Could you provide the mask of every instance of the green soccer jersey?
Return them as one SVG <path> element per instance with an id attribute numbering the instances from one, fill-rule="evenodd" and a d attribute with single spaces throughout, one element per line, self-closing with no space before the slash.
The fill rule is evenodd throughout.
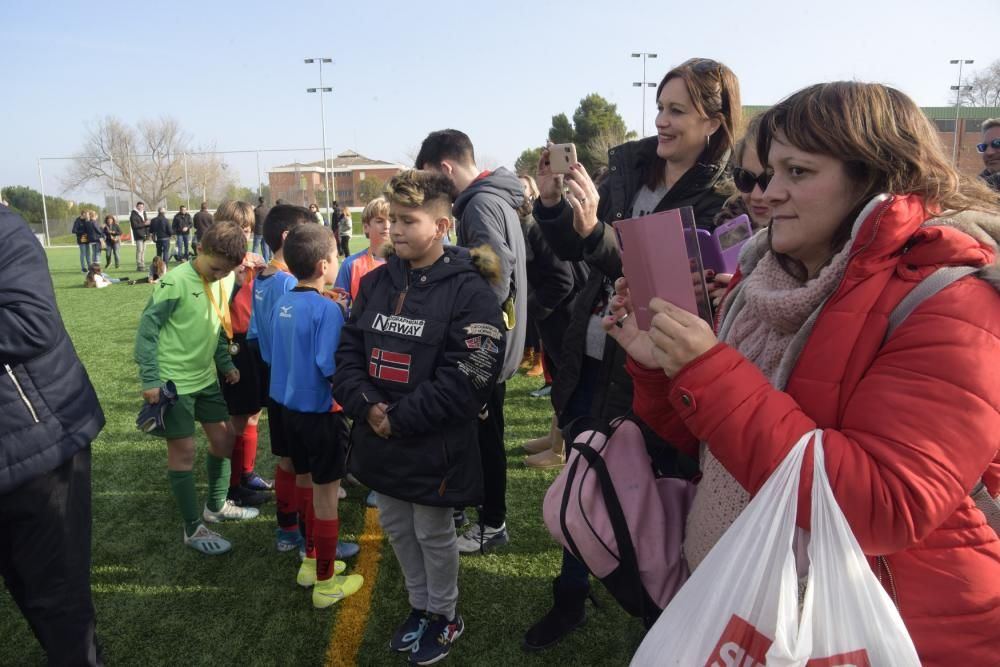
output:
<path id="1" fill-rule="evenodd" d="M 167 380 L 173 381 L 179 394 L 188 394 L 203 389 L 216 381 L 216 367 L 224 373 L 235 368 L 229 354 L 227 341 L 220 333 L 221 324 L 218 315 L 207 297 L 201 276 L 197 273 L 192 262 L 187 262 L 168 273 L 153 288 L 153 292 L 139 322 L 135 346 L 135 359 L 139 366 L 142 390 L 158 387 Z M 230 273 L 226 278 L 208 285 L 219 309 L 229 300 L 234 284 L 234 274 Z"/>

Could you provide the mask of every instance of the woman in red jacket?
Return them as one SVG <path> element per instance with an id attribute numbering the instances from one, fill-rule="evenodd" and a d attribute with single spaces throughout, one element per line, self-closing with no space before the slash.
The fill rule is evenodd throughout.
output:
<path id="1" fill-rule="evenodd" d="M 944 156 L 930 123 L 907 96 L 883 85 L 841 82 L 807 87 L 764 113 L 757 144 L 767 170 L 759 179 L 773 214 L 772 225 L 749 241 L 719 314 L 718 336 L 701 319 L 657 298 L 652 305 L 656 313 L 649 334 L 636 329 L 623 280 L 604 327 L 629 351 L 628 368 L 634 379 L 634 411 L 667 440 L 700 456 L 703 475 L 688 521 L 684 550 L 694 569 L 803 434 L 817 427 L 825 430 L 825 463 L 835 495 L 873 569 L 899 609 L 924 665 L 996 665 L 1000 630 L 1000 542 L 968 495 L 978 481 L 997 482 L 1000 421 L 1000 299 L 995 261 L 1000 222 L 993 196 L 976 182 L 960 177 Z M 904 296 L 935 269 L 951 265 L 980 266 L 979 277 L 967 276 L 924 301 L 886 341 L 888 317 Z M 811 451 L 803 470 L 798 525 L 809 530 Z"/>

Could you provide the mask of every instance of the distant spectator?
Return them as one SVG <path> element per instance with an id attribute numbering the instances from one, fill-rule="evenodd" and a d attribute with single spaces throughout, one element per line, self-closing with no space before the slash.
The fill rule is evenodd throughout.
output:
<path id="1" fill-rule="evenodd" d="M 145 271 L 145 246 L 149 225 L 147 221 L 144 202 L 139 201 L 133 210 L 130 214 L 130 223 L 132 231 L 132 236 L 136 246 L 136 265 L 137 271 Z"/>
<path id="2" fill-rule="evenodd" d="M 214 223 L 214 219 L 212 215 L 208 210 L 208 206 L 206 202 L 202 202 L 198 213 L 196 213 L 193 220 L 195 229 L 196 245 L 196 253 L 200 248 L 200 243 L 205 233 Z"/>
<path id="3" fill-rule="evenodd" d="M 90 241 L 88 233 L 88 220 L 86 210 L 81 210 L 80 214 L 73 224 L 71 232 L 75 235 L 79 251 L 79 256 L 81 272 L 86 273 L 91 260 L 90 254 L 91 250 Z"/>
<path id="4" fill-rule="evenodd" d="M 158 215 L 150 222 L 150 232 L 156 244 L 156 252 L 157 256 L 162 258 L 164 262 L 169 261 L 171 239 L 172 233 L 170 220 L 167 218 L 165 208 L 161 207 L 158 210 Z"/>
<path id="5" fill-rule="evenodd" d="M 193 224 L 191 216 L 187 211 L 187 207 L 183 205 L 179 207 L 179 211 L 174 217 L 172 223 L 172 231 L 176 239 L 176 249 L 175 258 L 178 262 L 183 260 L 185 261 L 190 258 L 190 230 Z"/>
<path id="6" fill-rule="evenodd" d="M 87 216 L 86 229 L 90 244 L 90 252 L 91 262 L 99 262 L 102 245 L 103 235 L 100 226 L 97 221 L 97 213 L 93 210 L 87 210 Z"/>
<path id="7" fill-rule="evenodd" d="M 309 209 L 313 214 L 317 223 L 321 225 L 326 226 L 326 221 L 321 213 L 319 212 L 317 204 L 314 203 L 309 205 Z"/>
<path id="8" fill-rule="evenodd" d="M 105 268 L 109 267 L 113 255 L 116 270 L 120 266 L 119 249 L 122 231 L 114 215 L 106 215 L 102 232 L 104 236 L 106 259 Z"/>
<path id="9" fill-rule="evenodd" d="M 264 240 L 263 234 L 264 222 L 270 209 L 266 204 L 263 197 L 259 197 L 257 205 L 254 210 L 255 221 L 253 231 L 253 239 L 252 252 L 261 255 L 265 261 L 270 261 L 272 253 Z"/>
<path id="10" fill-rule="evenodd" d="M 993 190 L 1000 191 L 1000 118 L 985 120 L 982 125 L 983 141 L 977 146 L 977 150 L 982 154 L 985 167 L 980 176 Z"/>
<path id="11" fill-rule="evenodd" d="M 349 245 L 352 235 L 353 221 L 351 213 L 348 207 L 344 207 L 342 210 L 338 219 L 339 243 L 339 253 L 340 257 L 347 257 L 350 253 Z"/>

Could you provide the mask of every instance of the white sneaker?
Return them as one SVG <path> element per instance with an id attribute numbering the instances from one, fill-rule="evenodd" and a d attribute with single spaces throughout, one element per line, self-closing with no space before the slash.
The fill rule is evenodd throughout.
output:
<path id="1" fill-rule="evenodd" d="M 210 530 L 201 523 L 191 536 L 184 535 L 184 544 L 200 552 L 207 555 L 221 555 L 231 550 L 231 543 L 216 533 Z"/>
<path id="2" fill-rule="evenodd" d="M 220 523 L 224 521 L 229 521 L 244 520 L 256 518 L 259 514 L 259 509 L 255 507 L 241 507 L 236 505 L 231 501 L 227 499 L 220 510 L 216 512 L 211 511 L 206 505 L 203 511 L 203 518 L 206 523 Z"/>
<path id="3" fill-rule="evenodd" d="M 509 538 L 505 523 L 497 528 L 486 526 L 481 530 L 479 524 L 475 524 L 457 539 L 458 551 L 463 554 L 483 553 L 508 544 Z"/>

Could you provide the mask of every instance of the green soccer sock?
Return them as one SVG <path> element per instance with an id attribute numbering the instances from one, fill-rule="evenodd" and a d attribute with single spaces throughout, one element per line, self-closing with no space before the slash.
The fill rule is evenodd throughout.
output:
<path id="1" fill-rule="evenodd" d="M 210 511 L 217 512 L 222 509 L 228 492 L 231 469 L 231 461 L 227 458 L 219 458 L 208 452 L 206 459 L 206 465 L 208 476 L 208 491 L 207 506 Z"/>
<path id="2" fill-rule="evenodd" d="M 185 534 L 191 536 L 201 522 L 194 479 L 193 471 L 178 471 L 168 470 L 168 477 L 172 492 L 185 525 Z"/>

